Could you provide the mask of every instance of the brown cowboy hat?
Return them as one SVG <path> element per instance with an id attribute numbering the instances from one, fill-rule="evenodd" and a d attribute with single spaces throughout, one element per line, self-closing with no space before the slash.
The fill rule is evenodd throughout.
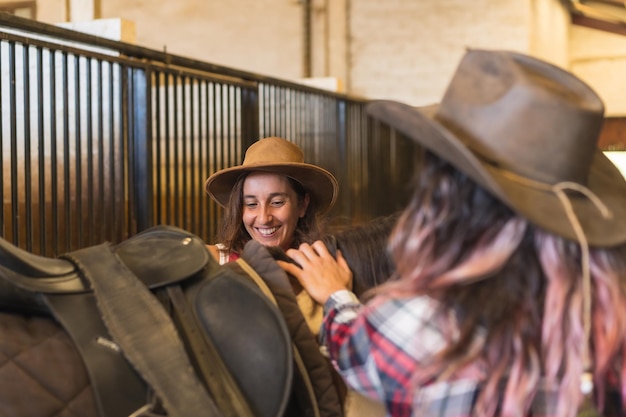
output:
<path id="1" fill-rule="evenodd" d="M 439 105 L 419 109 L 393 101 L 375 101 L 368 104 L 366 110 L 369 115 L 389 125 L 439 156 L 469 176 L 515 211 L 543 229 L 572 240 L 578 240 L 573 224 L 578 220 L 590 245 L 613 246 L 626 242 L 626 180 L 597 146 L 604 113 L 603 102 L 590 87 L 572 74 L 546 62 L 518 53 L 507 51 L 469 50 L 462 59 Z M 565 196 L 571 206 L 575 219 L 567 215 Z"/>
<path id="2" fill-rule="evenodd" d="M 221 207 L 227 204 L 232 189 L 238 178 L 245 173 L 261 171 L 284 175 L 300 183 L 309 194 L 322 214 L 333 206 L 337 197 L 338 185 L 336 178 L 328 171 L 315 165 L 304 163 L 304 155 L 302 150 L 295 144 L 285 139 L 277 137 L 266 137 L 252 144 L 246 151 L 243 163 L 240 165 L 223 169 L 212 174 L 205 182 L 205 190 Z"/>

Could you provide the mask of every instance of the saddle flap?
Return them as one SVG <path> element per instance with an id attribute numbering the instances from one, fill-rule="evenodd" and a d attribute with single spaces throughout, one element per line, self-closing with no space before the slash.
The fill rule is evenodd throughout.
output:
<path id="1" fill-rule="evenodd" d="M 271 301 L 236 263 L 229 263 L 213 271 L 208 279 L 204 279 L 199 287 L 192 292 L 191 303 L 205 336 L 218 352 L 221 359 L 230 372 L 254 414 L 260 417 L 270 417 L 281 416 L 286 408 L 291 390 L 293 371 L 293 355 L 289 332 L 280 311 Z"/>

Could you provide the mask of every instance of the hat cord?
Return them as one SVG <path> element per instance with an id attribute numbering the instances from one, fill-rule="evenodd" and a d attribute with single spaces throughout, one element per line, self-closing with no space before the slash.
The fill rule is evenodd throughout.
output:
<path id="1" fill-rule="evenodd" d="M 591 323 L 592 319 L 591 296 L 591 281 L 589 261 L 589 249 L 588 242 L 583 229 L 576 214 L 573 209 L 571 202 L 565 191 L 570 190 L 578 191 L 586 196 L 596 207 L 604 218 L 612 218 L 612 213 L 600 199 L 599 197 L 586 187 L 574 182 L 562 182 L 551 186 L 564 208 L 568 219 L 573 228 L 581 248 L 581 258 L 583 294 L 583 326 L 585 342 L 583 344 L 583 361 L 584 369 L 581 376 L 580 387 L 582 394 L 587 396 L 593 392 L 594 385 L 593 381 L 592 362 L 589 348 L 591 341 Z"/>

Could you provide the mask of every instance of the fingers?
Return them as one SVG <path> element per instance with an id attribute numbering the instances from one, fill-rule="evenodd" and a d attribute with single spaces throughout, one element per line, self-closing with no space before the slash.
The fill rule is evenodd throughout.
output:
<path id="1" fill-rule="evenodd" d="M 347 262 L 343 256 L 343 255 L 339 249 L 337 249 L 336 255 L 336 259 L 339 264 L 346 267 L 347 268 L 349 268 Z"/>
<path id="2" fill-rule="evenodd" d="M 286 251 L 287 255 L 294 259 L 297 263 L 301 264 L 301 262 L 315 262 L 319 258 L 327 260 L 334 259 L 333 255 L 329 251 L 327 247 L 323 242 L 318 240 L 312 244 L 305 243 L 301 244 L 298 249 L 290 249 Z"/>
<path id="3" fill-rule="evenodd" d="M 283 263 L 278 263 L 285 271 L 293 275 L 300 283 L 305 290 L 320 304 L 324 304 L 330 295 L 334 292 L 339 290 L 351 288 L 352 282 L 352 273 L 343 257 L 339 252 L 337 260 L 332 256 L 324 243 L 320 241 L 317 241 L 311 245 L 304 243 L 297 249 L 289 249 L 286 254 L 296 261 L 301 267 L 301 269 L 294 266 Z"/>
<path id="4" fill-rule="evenodd" d="M 353 277 L 352 272 L 347 262 L 343 256 L 340 250 L 337 250 L 336 260 L 338 264 L 346 273 L 347 274 L 349 274 L 349 281 L 346 282 L 347 287 L 351 289 L 353 286 L 353 281 L 352 283 Z"/>

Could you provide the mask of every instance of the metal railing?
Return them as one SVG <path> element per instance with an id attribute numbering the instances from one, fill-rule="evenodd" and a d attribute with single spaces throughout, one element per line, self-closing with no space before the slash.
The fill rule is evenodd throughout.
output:
<path id="1" fill-rule="evenodd" d="M 101 38 L 0 13 L 0 145 L 2 150 L 0 228 L 1 237 L 33 253 L 52 256 L 105 241 L 118 242 L 154 224 L 168 224 L 183 228 L 210 242 L 214 239 L 222 211 L 204 192 L 203 181 L 215 170 L 241 163 L 245 149 L 258 138 L 275 135 L 287 138 L 303 148 L 308 162 L 317 164 L 336 174 L 340 184 L 339 201 L 329 215 L 339 224 L 349 225 L 390 213 L 405 204 L 407 180 L 414 162 L 415 146 L 394 132 L 372 123 L 364 113 L 365 100 L 297 84 Z"/>

